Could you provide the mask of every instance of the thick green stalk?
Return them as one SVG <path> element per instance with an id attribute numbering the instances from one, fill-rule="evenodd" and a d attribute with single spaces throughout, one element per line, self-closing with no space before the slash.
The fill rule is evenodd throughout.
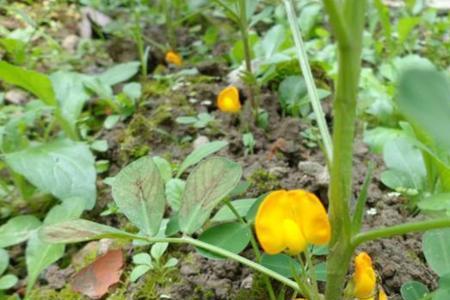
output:
<path id="1" fill-rule="evenodd" d="M 329 246 L 330 252 L 327 264 L 327 275 L 326 300 L 333 300 L 341 299 L 346 276 L 350 263 L 353 251 L 352 242 L 352 225 L 349 207 L 349 203 L 352 193 L 352 173 L 353 143 L 355 130 L 356 112 L 356 106 L 360 73 L 361 66 L 362 36 L 364 25 L 364 18 L 366 6 L 366 0 L 345 0 L 340 7 L 326 7 L 330 16 L 334 16 L 334 27 L 337 19 L 345 22 L 342 29 L 342 23 L 336 24 L 340 27 L 334 28 L 337 37 L 338 51 L 338 76 L 333 107 L 334 116 L 333 131 L 333 158 L 331 166 L 331 178 L 329 194 L 330 202 L 329 211 L 332 230 L 332 238 Z M 353 37 L 349 42 L 345 37 L 348 33 Z"/>

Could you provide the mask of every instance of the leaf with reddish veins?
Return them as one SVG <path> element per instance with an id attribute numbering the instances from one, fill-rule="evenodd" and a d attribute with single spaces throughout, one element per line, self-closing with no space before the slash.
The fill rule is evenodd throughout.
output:
<path id="1" fill-rule="evenodd" d="M 81 270 L 75 275 L 71 282 L 74 291 L 81 293 L 93 299 L 98 299 L 107 293 L 110 286 L 119 282 L 123 269 L 124 262 L 122 250 L 111 250 L 104 255 L 98 258 L 92 263 Z"/>

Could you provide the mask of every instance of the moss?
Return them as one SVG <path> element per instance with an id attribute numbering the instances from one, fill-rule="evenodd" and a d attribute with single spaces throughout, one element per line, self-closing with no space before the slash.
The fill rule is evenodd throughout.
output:
<path id="1" fill-rule="evenodd" d="M 59 291 L 47 288 L 36 288 L 32 290 L 29 296 L 29 299 L 38 300 L 62 300 L 60 299 L 69 300 L 86 300 L 87 298 L 78 293 L 74 291 L 69 287 L 68 286 Z"/>
<path id="2" fill-rule="evenodd" d="M 272 174 L 266 170 L 261 168 L 260 168 L 253 172 L 248 179 L 248 180 L 252 185 L 260 194 L 263 193 L 274 190 L 279 189 L 281 185 L 280 184 L 279 178 L 274 174 Z"/>
<path id="3" fill-rule="evenodd" d="M 155 300 L 160 299 L 160 295 L 162 290 L 170 288 L 175 283 L 180 281 L 179 275 L 176 271 L 176 269 L 172 269 L 168 270 L 167 269 L 159 271 L 151 271 L 144 275 L 137 289 L 137 292 L 133 295 L 133 299 L 140 300 Z"/>
<path id="4" fill-rule="evenodd" d="M 143 85 L 143 95 L 146 97 L 159 96 L 163 96 L 167 94 L 170 90 L 170 85 L 168 81 L 162 80 L 152 80 L 145 82 Z"/>
<path id="5" fill-rule="evenodd" d="M 248 299 L 256 300 L 261 299 L 261 300 L 269 298 L 267 294 L 265 286 L 262 275 L 257 273 L 255 273 L 252 284 L 252 287 L 249 289 L 240 289 L 237 293 L 235 298 L 233 299 L 238 300 L 250 300 Z"/>

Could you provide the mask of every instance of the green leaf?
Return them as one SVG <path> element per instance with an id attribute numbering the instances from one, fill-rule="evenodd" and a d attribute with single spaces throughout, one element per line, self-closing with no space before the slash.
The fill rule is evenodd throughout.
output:
<path id="1" fill-rule="evenodd" d="M 293 278 L 293 269 L 299 275 L 301 271 L 300 264 L 289 256 L 285 254 L 269 255 L 263 254 L 261 258 L 261 265 L 262 265 L 276 272 L 285 277 Z"/>
<path id="2" fill-rule="evenodd" d="M 48 192 L 61 200 L 77 197 L 84 199 L 87 204 L 86 209 L 90 209 L 94 207 L 96 199 L 96 179 L 95 160 L 87 145 L 83 143 L 66 140 L 61 140 L 44 144 L 40 144 L 36 146 L 30 147 L 22 151 L 6 154 L 5 157 L 6 163 L 17 173 L 23 175 L 26 179 L 43 192 Z"/>
<path id="3" fill-rule="evenodd" d="M 450 83 L 444 74 L 430 68 L 425 68 L 421 69 L 411 69 L 403 73 L 399 81 L 398 88 L 399 93 L 398 100 L 398 105 L 400 110 L 408 119 L 411 123 L 415 124 L 423 129 L 434 138 L 437 143 L 447 148 L 450 147 L 450 140 L 448 137 L 448 128 L 450 128 Z"/>
<path id="4" fill-rule="evenodd" d="M 172 168 L 169 162 L 163 158 L 159 157 L 160 156 L 156 156 L 152 158 L 158 169 L 165 184 L 166 183 L 167 185 L 168 181 L 172 178 Z"/>
<path id="5" fill-rule="evenodd" d="M 179 214 L 179 221 L 181 230 L 185 233 L 191 234 L 198 230 L 203 225 L 210 215 L 212 211 L 223 198 L 228 195 L 239 182 L 242 175 L 242 170 L 239 164 L 224 158 L 214 157 L 203 162 L 196 167 L 189 176 L 187 180 L 185 189 L 182 196 L 182 202 Z"/>
<path id="6" fill-rule="evenodd" d="M 38 98 L 44 102 L 49 105 L 55 106 L 57 102 L 55 96 L 51 82 L 47 76 L 43 74 L 12 65 L 4 61 L 0 61 L 0 79 L 4 81 L 9 84 L 15 85 L 20 87 L 35 95 Z"/>
<path id="7" fill-rule="evenodd" d="M 139 265 L 135 267 L 134 267 L 131 273 L 130 274 L 130 281 L 133 282 L 134 282 L 146 273 L 152 269 L 152 267 L 148 265 Z"/>
<path id="8" fill-rule="evenodd" d="M 208 229 L 200 235 L 198 239 L 204 242 L 218 247 L 229 251 L 233 253 L 238 254 L 246 248 L 250 241 L 250 229 L 248 225 L 239 223 L 227 223 L 212 227 Z M 208 258 L 217 259 L 223 259 L 226 258 L 208 251 L 203 249 L 197 248 L 197 251 L 202 255 Z"/>
<path id="9" fill-rule="evenodd" d="M 46 268 L 58 260 L 64 255 L 65 247 L 63 244 L 49 244 L 42 241 L 39 237 L 38 232 L 34 232 L 31 236 L 27 244 L 26 251 L 26 256 L 27 274 L 28 272 L 27 281 L 27 293 L 30 292 L 36 281 L 40 273 Z"/>
<path id="10" fill-rule="evenodd" d="M 203 159 L 208 156 L 220 150 L 229 144 L 225 141 L 215 141 L 203 145 L 198 148 L 188 155 L 179 168 L 178 172 L 176 177 L 179 177 L 185 170 L 191 166 L 196 164 Z"/>
<path id="11" fill-rule="evenodd" d="M 16 276 L 9 274 L 2 277 L 0 277 L 0 290 L 6 290 L 12 288 L 18 282 L 18 278 Z"/>
<path id="12" fill-rule="evenodd" d="M 254 203 L 247 213 L 246 218 L 247 221 L 253 224 L 260 205 L 264 199 L 267 195 L 267 192 L 266 194 L 260 195 Z"/>
<path id="13" fill-rule="evenodd" d="M 378 153 L 382 153 L 384 148 L 385 144 L 392 140 L 397 138 L 406 136 L 404 131 L 398 129 L 382 127 L 377 127 L 370 130 L 366 130 L 364 133 L 364 142 L 370 147 L 373 152 Z"/>
<path id="14" fill-rule="evenodd" d="M 65 247 L 61 244 L 50 244 L 41 240 L 37 231 L 31 235 L 31 236 L 27 244 L 26 251 L 26 260 L 28 276 L 27 277 L 27 292 L 31 291 L 40 273 L 49 266 L 61 258 L 64 254 Z M 54 206 L 48 213 L 44 221 L 44 225 L 56 224 L 63 221 L 73 220 L 80 217 L 84 209 L 85 205 L 80 199 L 72 199 L 76 201 L 66 201 L 61 205 Z"/>
<path id="15" fill-rule="evenodd" d="M 169 180 L 166 185 L 165 190 L 167 201 L 170 206 L 174 211 L 174 212 L 178 212 L 181 206 L 181 198 L 186 185 L 185 181 L 175 178 Z"/>
<path id="16" fill-rule="evenodd" d="M 400 290 L 403 300 L 419 300 L 423 299 L 423 296 L 427 294 L 429 292 L 427 287 L 422 283 L 417 281 L 410 281 L 405 283 L 401 286 L 401 290 Z"/>
<path id="17" fill-rule="evenodd" d="M 132 77 L 138 72 L 140 64 L 139 62 L 130 62 L 121 64 L 114 66 L 98 76 L 98 79 L 102 82 L 108 85 L 112 86 L 118 83 L 126 81 Z"/>
<path id="18" fill-rule="evenodd" d="M 0 237 L 1 235 L 0 243 L 0 247 L 2 248 L 17 244 L 22 242 L 28 239 L 33 232 L 41 225 L 41 222 L 35 217 L 31 215 L 25 215 L 23 216 L 18 216 L 11 219 L 0 227 Z"/>
<path id="19" fill-rule="evenodd" d="M 420 191 L 423 187 L 426 174 L 425 166 L 421 152 L 414 145 L 409 142 L 407 138 L 398 138 L 388 142 L 384 148 L 383 155 L 386 166 L 391 170 L 403 173 L 407 182 L 407 187 Z"/>
<path id="20" fill-rule="evenodd" d="M 7 268 L 9 264 L 9 255 L 7 251 L 1 248 L 0 249 L 0 275 L 2 275 L 5 271 Z"/>
<path id="21" fill-rule="evenodd" d="M 449 211 L 450 209 L 450 193 L 439 193 L 430 196 L 423 199 L 418 202 L 418 207 L 423 210 L 428 211 L 440 211 L 445 210 Z"/>
<path id="22" fill-rule="evenodd" d="M 39 235 L 42 241 L 50 243 L 75 243 L 104 238 L 132 239 L 136 239 L 136 236 L 112 227 L 81 219 L 77 219 L 79 220 L 67 221 L 49 225 L 44 225 L 39 231 Z"/>
<path id="23" fill-rule="evenodd" d="M 253 205 L 257 200 L 257 198 L 253 198 L 249 199 L 242 199 L 231 201 L 231 204 L 241 217 L 245 217 L 248 212 Z M 236 217 L 230 208 L 226 205 L 225 205 L 221 207 L 221 208 L 214 216 L 211 220 L 213 222 L 227 222 L 234 221 L 237 219 Z"/>
<path id="24" fill-rule="evenodd" d="M 423 251 L 427 262 L 431 269 L 435 272 L 442 277 L 442 276 L 450 274 L 450 228 L 445 228 L 447 229 L 442 229 L 429 231 L 424 234 L 422 239 L 423 247 Z"/>
<path id="25" fill-rule="evenodd" d="M 112 195 L 120 211 L 126 215 L 128 219 L 144 233 L 148 235 L 153 236 L 158 233 L 163 216 L 165 205 L 165 197 L 164 184 L 159 171 L 156 165 L 150 157 L 144 157 L 135 161 L 124 168 L 120 172 L 115 178 L 112 185 Z"/>
<path id="26" fill-rule="evenodd" d="M 84 75 L 72 72 L 59 71 L 50 75 L 50 78 L 55 94 L 57 100 L 61 109 L 63 117 L 68 121 L 72 128 L 76 128 L 76 123 L 84 105 L 90 98 L 90 96 L 86 91 L 83 82 L 86 76 Z"/>
<path id="27" fill-rule="evenodd" d="M 134 255 L 132 258 L 134 264 L 138 264 L 151 266 L 152 265 L 152 261 L 151 256 L 147 253 L 141 253 Z"/>
<path id="28" fill-rule="evenodd" d="M 278 90 L 279 97 L 282 109 L 287 113 L 294 115 L 298 115 L 302 106 L 301 99 L 307 95 L 307 88 L 306 83 L 303 77 L 295 75 L 286 77 L 280 84 Z M 307 101 L 305 105 L 310 105 Z"/>
<path id="29" fill-rule="evenodd" d="M 123 93 L 124 93 L 130 98 L 134 100 L 136 100 L 140 98 L 142 94 L 141 88 L 141 84 L 140 84 L 136 82 L 132 82 L 132 83 L 125 84 L 123 88 Z"/>

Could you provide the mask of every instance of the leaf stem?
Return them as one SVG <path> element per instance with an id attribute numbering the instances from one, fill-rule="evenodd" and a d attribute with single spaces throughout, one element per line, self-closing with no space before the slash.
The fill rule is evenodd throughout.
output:
<path id="1" fill-rule="evenodd" d="M 180 238 L 156 238 L 140 236 L 136 236 L 136 238 L 145 240 L 151 243 L 165 242 L 169 243 L 180 244 L 189 244 L 203 249 L 236 261 L 246 266 L 270 277 L 291 288 L 296 291 L 299 291 L 299 288 L 296 282 L 289 279 L 276 272 L 269 269 L 257 263 L 239 255 L 213 245 L 197 240 L 187 236 L 184 236 Z"/>
<path id="2" fill-rule="evenodd" d="M 450 217 L 414 222 L 383 228 L 374 229 L 364 232 L 355 235 L 352 239 L 351 243 L 353 248 L 357 247 L 361 244 L 365 242 L 377 239 L 383 238 L 387 238 L 398 235 L 401 235 L 414 232 L 422 232 L 434 229 L 438 229 L 443 228 L 450 227 Z"/>
<path id="3" fill-rule="evenodd" d="M 318 125 L 325 151 L 325 155 L 329 164 L 331 162 L 333 153 L 332 144 L 329 130 L 325 118 L 318 94 L 317 88 L 314 79 L 308 59 L 300 29 L 297 22 L 297 17 L 293 0 L 284 0 L 285 7 L 297 51 L 297 55 L 300 66 L 307 85 L 307 89 L 309 97 L 315 116 Z"/>

